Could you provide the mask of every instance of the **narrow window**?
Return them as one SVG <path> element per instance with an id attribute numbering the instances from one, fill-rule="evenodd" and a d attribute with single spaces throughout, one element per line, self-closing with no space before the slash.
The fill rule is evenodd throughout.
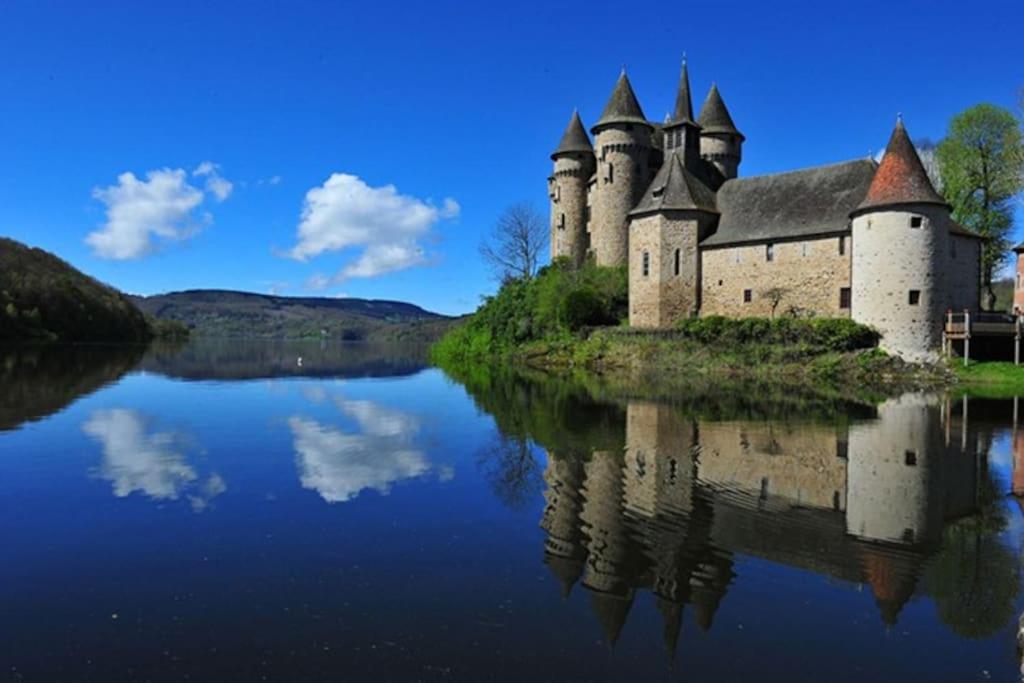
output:
<path id="1" fill-rule="evenodd" d="M 766 261 L 770 262 L 774 260 L 774 244 L 766 244 Z"/>
<path id="2" fill-rule="evenodd" d="M 910 219 L 910 228 L 918 228 L 922 227 L 923 220 L 921 216 L 912 216 Z"/>
<path id="3" fill-rule="evenodd" d="M 844 287 L 840 289 L 840 301 L 839 305 L 840 309 L 849 309 L 851 306 L 851 289 L 848 287 Z"/>
<path id="4" fill-rule="evenodd" d="M 750 303 L 752 300 L 752 289 L 745 289 L 743 292 L 743 299 L 744 303 Z"/>
<path id="5" fill-rule="evenodd" d="M 643 277 L 648 277 L 650 268 L 650 256 L 648 251 L 644 251 L 642 255 L 642 273 Z"/>
<path id="6" fill-rule="evenodd" d="M 848 441 L 842 440 L 838 440 L 836 444 L 836 457 L 843 459 L 848 459 L 848 453 L 849 445 Z"/>
<path id="7" fill-rule="evenodd" d="M 681 275 L 680 274 L 681 256 L 680 249 L 676 249 L 674 253 L 674 274 L 677 276 Z"/>
<path id="8" fill-rule="evenodd" d="M 840 510 L 840 494 L 838 491 L 834 491 L 833 498 L 833 508 L 836 512 Z"/>
<path id="9" fill-rule="evenodd" d="M 916 466 L 917 462 L 917 455 L 916 451 L 910 450 L 905 451 L 905 464 L 908 466 Z"/>
<path id="10" fill-rule="evenodd" d="M 739 249 L 735 249 L 735 263 L 738 263 L 737 264 L 741 263 L 741 253 Z"/>
<path id="11" fill-rule="evenodd" d="M 614 167 L 612 163 L 608 163 L 608 171 L 606 181 L 609 184 L 614 182 Z"/>
<path id="12" fill-rule="evenodd" d="M 909 305 L 919 305 L 920 299 L 920 290 L 909 290 Z"/>
<path id="13" fill-rule="evenodd" d="M 566 224 L 566 218 L 564 213 L 560 214 L 559 225 L 560 226 L 558 226 L 560 230 L 565 230 Z"/>
<path id="14" fill-rule="evenodd" d="M 804 257 L 808 256 L 809 250 L 809 243 L 805 242 L 804 241 L 801 245 L 802 249 L 802 256 Z"/>
<path id="15" fill-rule="evenodd" d="M 838 239 L 838 252 L 840 256 L 845 255 L 846 248 L 845 244 L 846 240 L 845 236 L 840 236 Z"/>
<path id="16" fill-rule="evenodd" d="M 588 204 L 584 210 L 585 220 L 588 224 L 590 222 L 591 218 L 591 208 Z"/>

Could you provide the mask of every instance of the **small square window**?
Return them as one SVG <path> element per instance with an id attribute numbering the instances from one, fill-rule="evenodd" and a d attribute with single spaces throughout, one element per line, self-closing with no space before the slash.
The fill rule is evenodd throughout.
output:
<path id="1" fill-rule="evenodd" d="M 923 220 L 921 216 L 912 216 L 910 219 L 910 228 L 922 228 Z"/>
<path id="2" fill-rule="evenodd" d="M 916 466 L 917 462 L 917 455 L 916 451 L 908 450 L 905 453 L 905 464 L 908 466 Z"/>
<path id="3" fill-rule="evenodd" d="M 919 305 L 920 301 L 920 290 L 909 290 L 909 305 Z"/>
<path id="4" fill-rule="evenodd" d="M 752 300 L 752 289 L 745 289 L 743 292 L 743 299 L 744 303 L 750 303 Z"/>
<path id="5" fill-rule="evenodd" d="M 836 457 L 843 459 L 848 459 L 848 455 L 849 445 L 848 441 L 838 440 L 836 444 Z"/>

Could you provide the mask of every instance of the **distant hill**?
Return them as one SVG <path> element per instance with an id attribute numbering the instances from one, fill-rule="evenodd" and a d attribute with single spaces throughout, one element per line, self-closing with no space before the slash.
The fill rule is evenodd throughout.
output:
<path id="1" fill-rule="evenodd" d="M 280 339 L 329 338 L 339 340 L 396 341 L 405 340 L 428 341 L 438 338 L 449 326 L 452 319 L 408 303 L 393 301 L 350 298 L 287 297 L 223 290 L 189 290 L 181 292 L 145 297 L 132 297 L 133 302 L 146 313 L 159 319 L 172 320 L 184 323 L 197 335 L 208 337 L 256 337 Z"/>
<path id="2" fill-rule="evenodd" d="M 88 342 L 105 341 L 134 342 L 146 341 L 153 337 L 153 330 L 142 313 L 124 294 L 84 274 L 51 253 L 0 237 L 0 341 L 46 340 L 72 342 Z"/>

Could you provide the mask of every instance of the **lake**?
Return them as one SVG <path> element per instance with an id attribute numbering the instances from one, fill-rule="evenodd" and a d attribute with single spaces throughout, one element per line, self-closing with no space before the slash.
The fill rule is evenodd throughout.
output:
<path id="1" fill-rule="evenodd" d="M 873 404 L 837 396 L 773 395 L 716 387 L 683 395 L 591 377 L 553 378 L 501 368 L 467 368 L 452 377 L 426 363 L 422 348 L 209 341 L 153 349 L 104 347 L 0 349 L 0 667 L 10 681 L 441 680 L 937 681 L 1020 680 L 1015 634 L 1022 609 L 1021 558 L 1024 518 L 1014 492 L 1024 494 L 1024 435 L 1017 435 L 1018 400 L 911 394 Z"/>

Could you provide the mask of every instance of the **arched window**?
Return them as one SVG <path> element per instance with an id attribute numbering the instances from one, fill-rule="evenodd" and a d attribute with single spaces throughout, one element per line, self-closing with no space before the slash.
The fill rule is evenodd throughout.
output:
<path id="1" fill-rule="evenodd" d="M 676 249 L 674 253 L 674 273 L 676 276 L 680 276 L 681 257 L 681 253 L 680 249 Z"/>
<path id="2" fill-rule="evenodd" d="M 642 255 L 642 277 L 649 277 L 650 265 L 650 256 L 648 251 L 644 251 Z"/>

